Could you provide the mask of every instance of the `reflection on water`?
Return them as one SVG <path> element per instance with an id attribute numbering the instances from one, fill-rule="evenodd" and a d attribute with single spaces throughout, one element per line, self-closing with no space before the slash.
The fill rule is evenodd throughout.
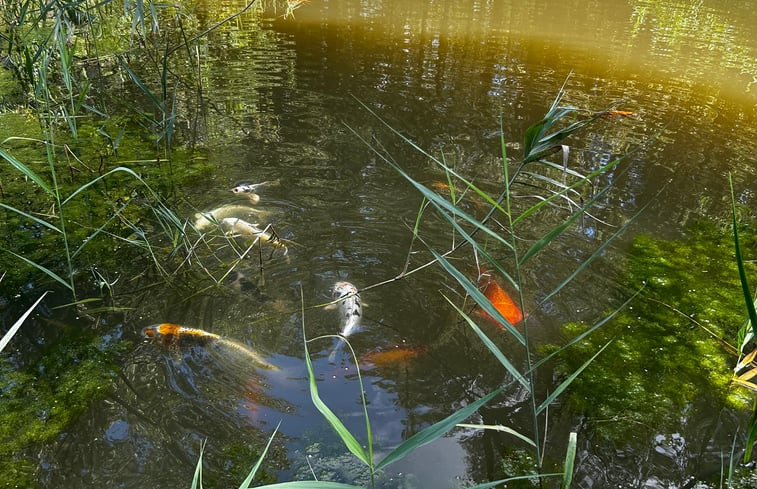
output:
<path id="1" fill-rule="evenodd" d="M 56 448 L 50 459 L 65 460 L 46 473 L 48 486 L 69 487 L 119 481 L 126 487 L 176 486 L 189 482 L 203 440 L 207 440 L 207 474 L 220 478 L 231 459 L 222 448 L 244 439 L 260 447 L 280 419 L 282 432 L 267 466 L 270 474 L 307 477 L 305 456 L 319 476 L 361 480 L 342 457 L 345 451 L 310 404 L 302 355 L 302 321 L 309 337 L 337 333 L 341 320 L 334 311 L 309 307 L 328 302 L 334 281 L 347 280 L 362 288 L 424 263 L 430 254 L 411 236 L 421 199 L 407 183 L 372 152 L 360 138 L 383 149 L 416 178 L 431 185 L 446 184 L 445 174 L 383 126 L 362 105 L 495 196 L 501 187 L 500 118 L 512 159 L 520 153 L 523 130 L 542 116 L 570 72 L 565 102 L 597 111 L 618 102 L 634 116 L 603 119 L 594 132 L 571 147 L 571 166 L 586 173 L 631 150 L 625 163 L 602 178 L 615 189 L 601 200 L 594 216 L 572 229 L 526 271 L 524 290 L 536 342 L 554 341 L 564 321 L 593 318 L 613 304 L 614 262 L 623 245 L 617 243 L 569 288 L 540 306 L 538 302 L 644 204 L 654 201 L 632 230 L 674 235 L 693 210 L 720 212 L 730 171 L 747 205 L 753 205 L 757 38 L 751 2 L 652 1 L 464 2 L 312 0 L 288 19 L 269 12 L 263 21 L 249 14 L 217 29 L 201 47 L 202 102 L 186 97 L 180 127 L 186 143 L 207 147 L 213 175 L 187 191 L 186 216 L 243 200 L 228 190 L 240 182 L 281 181 L 260 191 L 261 226 L 271 222 L 279 235 L 293 243 L 286 256 L 270 256 L 258 248 L 239 259 L 245 244 L 218 246 L 204 269 L 189 271 L 169 289 L 146 284 L 122 292 L 139 311 L 127 317 L 136 347 L 126 362 L 116 393 Z M 508 380 L 502 369 L 441 296 L 460 293 L 440 269 L 433 267 L 386 286 L 364 292 L 364 328 L 349 339 L 363 363 L 376 449 L 381 453 Z M 655 440 L 630 440 L 634 448 L 614 450 L 582 438 L 579 480 L 583 487 L 661 487 L 686 480 L 698 466 L 720 459 L 721 434 L 697 429 L 716 422 L 709 419 L 686 420 L 680 434 L 660 433 Z M 499 457 L 512 440 L 462 430 L 387 471 L 388 487 L 457 487 L 461 481 L 482 480 L 502 474 Z M 171 353 L 141 341 L 137 333 L 148 324 L 170 321 L 211 331 L 263 352 L 281 371 L 262 371 L 202 347 Z M 334 343 L 321 339 L 311 345 L 322 397 L 364 441 L 355 366 L 344 348 L 332 364 L 326 359 Z M 512 389 L 506 398 L 480 411 L 478 422 L 529 429 L 527 392 Z M 558 463 L 569 430 L 576 427 L 567 413 L 557 413 L 550 431 L 551 463 Z M 421 234 L 441 249 L 459 240 L 430 216 Z M 208 4 L 197 11 L 209 23 L 243 7 L 239 2 Z M 487 331 L 518 366 L 523 362 L 516 343 L 490 323 Z M 556 209 L 550 218 L 523 232 L 522 240 L 541 234 L 566 214 Z M 454 455 L 442 472 L 418 472 L 441 453 Z M 526 188 L 514 200 L 519 210 L 533 202 Z M 457 265 L 475 277 L 477 264 L 471 259 Z M 237 259 L 235 274 L 214 286 Z M 547 374 L 540 381 L 545 392 L 553 388 Z"/>

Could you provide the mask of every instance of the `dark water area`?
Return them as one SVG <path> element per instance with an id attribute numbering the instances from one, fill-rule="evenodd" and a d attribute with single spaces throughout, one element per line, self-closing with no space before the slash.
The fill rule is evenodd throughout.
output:
<path id="1" fill-rule="evenodd" d="M 327 303 L 334 283 L 346 279 L 361 288 L 390 279 L 429 260 L 431 255 L 412 235 L 422 196 L 369 147 L 384 151 L 414 178 L 428 185 L 447 182 L 444 172 L 395 134 L 382 121 L 496 197 L 503 186 L 500 127 L 503 131 L 511 166 L 521 157 L 524 130 L 542 117 L 565 82 L 565 103 L 597 111 L 619 102 L 618 109 L 633 112 L 631 117 L 606 117 L 570 143 L 570 167 L 585 174 L 628 152 L 624 162 L 600 180 L 614 186 L 587 218 L 571 228 L 524 270 L 523 285 L 534 345 L 566 341 L 560 326 L 574 320 L 595 321 L 630 295 L 617 281 L 629 241 L 638 233 L 674 239 L 696 215 L 727 216 L 731 173 L 739 202 L 753 209 L 757 168 L 757 21 L 750 1 L 703 2 L 687 1 L 538 2 L 310 1 L 286 18 L 282 12 L 247 13 L 213 31 L 198 49 L 202 97 L 180 99 L 176 138 L 207 158 L 208 177 L 179 189 L 174 204 L 191 222 L 196 211 L 250 202 L 228 190 L 241 182 L 273 182 L 260 190 L 258 225 L 270 224 L 289 244 L 287 254 L 255 250 L 235 268 L 245 278 L 210 288 L 207 273 L 195 268 L 167 286 L 149 272 L 132 281 L 127 270 L 113 287 L 115 302 L 129 309 L 83 318 L 96 331 L 131 343 L 121 355 L 113 393 L 95 404 L 59 439 L 42 449 L 37 470 L 42 487 L 189 487 L 203 441 L 206 487 L 237 487 L 276 426 L 281 424 L 263 469 L 263 482 L 318 478 L 367 486 L 370 481 L 311 403 L 303 354 L 303 325 L 308 338 L 337 334 L 341 325 L 337 311 L 314 306 Z M 507 373 L 443 297 L 459 299 L 465 292 L 437 265 L 361 294 L 365 305 L 361 329 L 350 338 L 361 365 L 376 454 L 384 454 L 415 433 L 510 381 Z M 575 487 L 679 488 L 692 478 L 716 470 L 745 422 L 746 413 L 721 408 L 683 413 L 678 431 L 651 432 L 645 427 L 636 438 L 613 445 L 592 434 L 581 417 L 558 403 L 551 409 L 544 466 L 559 469 L 570 430 L 580 432 Z M 379 478 L 380 487 L 453 488 L 502 477 L 502 453 L 525 448 L 510 437 L 461 428 L 386 469 Z M 365 439 L 356 367 L 345 347 L 330 337 L 309 343 L 321 396 L 361 441 Z M 244 344 L 280 369 L 257 369 L 231 349 L 195 347 L 168 352 L 139 334 L 144 326 L 167 322 L 200 328 Z M 469 422 L 505 425 L 526 433 L 532 428 L 526 393 L 514 386 Z M 567 288 L 543 304 L 540 300 L 646 204 L 633 226 Z M 443 252 L 461 240 L 430 212 L 420 228 L 423 239 Z M 514 340 L 483 319 L 482 326 L 515 365 L 524 365 L 524 354 Z M 197 18 L 211 23 L 244 7 L 240 2 L 197 4 Z M 550 229 L 568 215 L 557 208 L 521 232 L 524 243 Z M 370 352 L 396 349 L 412 352 L 410 359 L 370 363 Z M 231 249 L 219 249 L 226 263 L 205 262 L 208 272 L 219 278 L 236 256 Z M 556 387 L 550 370 L 536 380 L 542 396 Z M 74 314 L 60 317 L 50 308 L 41 315 L 67 325 L 83 320 Z M 525 187 L 514 199 L 516 213 L 534 203 Z M 475 277 L 477 263 L 469 253 L 454 263 Z M 55 330 L 49 321 L 37 320 L 27 337 Z"/>

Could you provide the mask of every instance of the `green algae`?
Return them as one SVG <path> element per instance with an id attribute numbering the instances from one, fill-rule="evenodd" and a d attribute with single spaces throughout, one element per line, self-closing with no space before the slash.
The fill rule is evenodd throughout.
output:
<path id="1" fill-rule="evenodd" d="M 747 393 L 731 384 L 732 370 L 737 358 L 732 345 L 737 345 L 738 331 L 744 322 L 745 310 L 734 254 L 732 231 L 726 226 L 702 219 L 689 223 L 684 238 L 677 240 L 663 240 L 644 235 L 637 236 L 631 247 L 623 280 L 629 289 L 646 284 L 640 298 L 608 324 L 593 333 L 561 356 L 557 370 L 564 375 L 574 371 L 608 341 L 613 342 L 572 385 L 568 399 L 572 408 L 586 416 L 598 433 L 613 439 L 622 439 L 647 429 L 659 430 L 677 425 L 688 409 L 708 403 L 725 407 L 746 408 L 749 402 Z M 743 253 L 748 257 L 757 255 L 757 233 L 753 220 L 744 223 L 740 232 Z M 562 329 L 572 338 L 590 327 L 582 323 L 567 323 Z M 757 267 L 754 262 L 747 264 L 747 276 L 757 276 Z"/>
<path id="2" fill-rule="evenodd" d="M 52 443 L 62 434 L 69 425 L 85 413 L 91 406 L 109 393 L 116 373 L 114 358 L 128 346 L 124 342 L 103 345 L 98 340 L 73 339 L 70 335 L 54 345 L 37 363 L 21 370 L 17 369 L 5 358 L 0 359 L 0 455 L 0 487 L 35 487 L 33 449 L 42 445 Z"/>

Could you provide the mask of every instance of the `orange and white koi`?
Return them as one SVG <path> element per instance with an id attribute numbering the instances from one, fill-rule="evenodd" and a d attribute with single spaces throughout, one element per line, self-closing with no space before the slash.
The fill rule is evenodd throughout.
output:
<path id="1" fill-rule="evenodd" d="M 521 322 L 524 318 L 524 314 L 515 302 L 505 290 L 490 276 L 483 273 L 479 282 L 479 287 L 482 292 L 495 308 L 511 325 L 515 325 Z M 497 323 L 500 328 L 504 329 L 503 325 L 498 322 L 489 314 L 485 311 L 481 309 L 480 313 L 486 318 Z"/>
<path id="2" fill-rule="evenodd" d="M 148 326 L 142 329 L 142 335 L 148 339 L 154 341 L 171 350 L 176 350 L 183 346 L 214 346 L 234 351 L 261 368 L 272 370 L 280 370 L 276 366 L 266 361 L 256 352 L 237 342 L 203 330 L 170 323 L 162 323 Z"/>

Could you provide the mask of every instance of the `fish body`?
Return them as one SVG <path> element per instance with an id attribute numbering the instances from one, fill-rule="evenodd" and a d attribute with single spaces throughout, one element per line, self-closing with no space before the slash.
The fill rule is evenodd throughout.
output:
<path id="1" fill-rule="evenodd" d="M 248 183 L 244 183 L 236 186 L 231 189 L 231 192 L 236 193 L 254 193 L 259 188 L 263 186 L 271 185 L 275 185 L 279 183 L 279 179 L 272 181 L 268 181 L 252 184 Z"/>
<path id="2" fill-rule="evenodd" d="M 397 347 L 385 350 L 374 350 L 367 353 L 360 359 L 360 364 L 370 364 L 376 367 L 407 367 L 412 360 L 427 353 L 428 349 L 425 347 L 403 347 L 397 346 Z"/>
<path id="3" fill-rule="evenodd" d="M 223 218 L 219 223 L 220 228 L 228 235 L 235 236 L 242 236 L 260 240 L 271 244 L 278 247 L 286 249 L 286 245 L 273 233 L 258 228 L 256 224 L 250 223 L 241 218 Z"/>
<path id="4" fill-rule="evenodd" d="M 345 281 L 336 282 L 333 288 L 333 298 L 338 301 L 335 305 L 328 306 L 328 308 L 337 307 L 342 318 L 342 323 L 340 334 L 342 341 L 346 338 L 358 328 L 362 314 L 362 304 L 357 287 L 350 283 Z M 340 340 L 332 350 L 329 356 L 329 362 L 334 362 L 338 347 L 341 342 Z"/>
<path id="5" fill-rule="evenodd" d="M 345 281 L 341 281 L 334 284 L 333 295 L 334 300 L 339 300 L 338 305 L 339 311 L 342 317 L 343 323 L 340 335 L 346 338 L 358 327 L 362 313 L 362 308 L 361 299 L 357 288 L 351 283 Z"/>
<path id="6" fill-rule="evenodd" d="M 221 349 L 226 349 L 239 354 L 259 367 L 271 370 L 279 370 L 279 368 L 266 361 L 256 352 L 237 342 L 203 330 L 170 323 L 162 323 L 149 326 L 142 329 L 143 336 L 160 344 L 168 349 L 176 351 L 181 347 L 192 346 L 211 346 Z"/>
<path id="7" fill-rule="evenodd" d="M 493 306 L 511 325 L 515 325 L 521 322 L 524 318 L 524 314 L 515 302 L 510 296 L 495 280 L 485 274 L 479 283 L 480 289 Z M 486 318 L 497 323 L 499 327 L 504 329 L 503 325 L 499 324 L 490 314 L 482 310 L 481 314 Z"/>
<path id="8" fill-rule="evenodd" d="M 226 204 L 206 212 L 197 213 L 193 216 L 195 217 L 194 226 L 198 231 L 203 232 L 216 227 L 223 219 L 230 218 L 236 218 L 247 217 L 253 215 L 262 215 L 266 212 L 248 206 L 231 204 Z"/>

